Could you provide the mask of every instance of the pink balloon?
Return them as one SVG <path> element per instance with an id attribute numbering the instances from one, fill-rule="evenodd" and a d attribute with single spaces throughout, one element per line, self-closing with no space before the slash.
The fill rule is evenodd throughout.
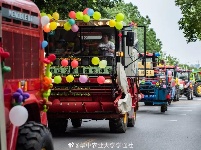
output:
<path id="1" fill-rule="evenodd" d="M 74 11 L 70 11 L 69 13 L 69 17 L 72 19 L 76 19 L 76 13 Z"/>
<path id="2" fill-rule="evenodd" d="M 86 83 L 88 79 L 86 75 L 80 75 L 79 80 L 81 83 Z"/>
<path id="3" fill-rule="evenodd" d="M 71 26 L 71 30 L 74 32 L 77 32 L 79 29 L 79 27 L 75 24 Z"/>
<path id="4" fill-rule="evenodd" d="M 83 12 L 83 15 L 87 14 L 89 8 L 85 8 Z"/>
<path id="5" fill-rule="evenodd" d="M 97 79 L 97 81 L 99 84 L 103 84 L 105 82 L 105 78 L 103 76 L 99 76 Z"/>
<path id="6" fill-rule="evenodd" d="M 78 61 L 77 60 L 73 60 L 71 63 L 72 68 L 74 68 L 78 67 Z"/>
<path id="7" fill-rule="evenodd" d="M 61 65 L 64 67 L 68 66 L 68 60 L 64 59 L 61 61 Z"/>
<path id="8" fill-rule="evenodd" d="M 172 75 L 172 72 L 170 71 L 168 71 L 168 75 Z"/>

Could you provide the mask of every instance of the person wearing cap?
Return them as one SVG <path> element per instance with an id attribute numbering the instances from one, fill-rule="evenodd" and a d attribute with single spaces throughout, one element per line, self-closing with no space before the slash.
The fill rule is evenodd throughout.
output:
<path id="1" fill-rule="evenodd" d="M 111 64 L 112 59 L 110 58 L 113 57 L 114 57 L 115 48 L 115 44 L 111 41 L 109 39 L 110 36 L 108 35 L 110 34 L 104 33 L 102 35 L 102 41 L 98 46 L 99 52 L 102 56 L 107 58 L 108 63 Z"/>

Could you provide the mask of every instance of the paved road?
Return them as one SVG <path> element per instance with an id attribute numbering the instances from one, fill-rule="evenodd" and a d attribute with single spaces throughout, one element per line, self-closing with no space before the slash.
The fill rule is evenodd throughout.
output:
<path id="1" fill-rule="evenodd" d="M 82 149 L 86 150 L 99 149 L 109 149 L 126 150 L 130 149 L 139 150 L 201 150 L 201 98 L 196 98 L 195 97 L 193 101 L 189 101 L 184 98 L 177 102 L 173 102 L 168 108 L 168 110 L 165 114 L 160 113 L 160 107 L 156 106 L 144 106 L 142 102 L 137 115 L 137 120 L 136 124 L 134 128 L 128 128 L 126 133 L 120 134 L 109 133 L 109 125 L 108 121 L 95 121 L 85 120 L 81 128 L 74 129 L 69 122 L 68 132 L 64 135 L 59 137 L 54 137 L 55 150 L 68 150 L 70 149 L 75 150 Z"/>

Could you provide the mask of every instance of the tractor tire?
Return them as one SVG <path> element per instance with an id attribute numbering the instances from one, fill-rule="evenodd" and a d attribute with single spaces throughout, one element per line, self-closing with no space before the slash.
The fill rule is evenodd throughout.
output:
<path id="1" fill-rule="evenodd" d="M 49 130 L 43 125 L 42 124 L 31 121 L 32 122 L 29 122 L 19 128 L 18 138 L 17 141 L 16 150 L 43 150 L 41 149 L 49 150 L 53 150 L 53 143 L 52 136 Z"/>
<path id="2" fill-rule="evenodd" d="M 161 112 L 163 112 L 167 111 L 167 105 L 162 105 L 161 108 Z"/>
<path id="3" fill-rule="evenodd" d="M 127 129 L 127 123 L 124 123 L 124 119 L 123 118 L 119 118 L 117 119 L 110 119 L 109 122 L 110 132 L 115 133 L 125 133 Z M 127 120 L 128 122 L 128 119 Z"/>
<path id="4" fill-rule="evenodd" d="M 198 91 L 198 88 L 201 88 L 201 83 L 199 82 L 195 84 L 194 87 L 193 92 L 196 97 L 201 97 L 201 91 Z"/>
<path id="5" fill-rule="evenodd" d="M 82 119 L 71 119 L 72 125 L 75 129 L 76 128 L 81 127 L 82 121 Z"/>
<path id="6" fill-rule="evenodd" d="M 135 118 L 128 118 L 127 128 L 128 127 L 134 127 L 135 125 Z"/>
<path id="7" fill-rule="evenodd" d="M 60 134 L 64 134 L 65 133 L 67 128 L 68 120 L 64 118 L 57 118 L 53 119 L 48 119 L 48 126 L 53 136 Z"/>

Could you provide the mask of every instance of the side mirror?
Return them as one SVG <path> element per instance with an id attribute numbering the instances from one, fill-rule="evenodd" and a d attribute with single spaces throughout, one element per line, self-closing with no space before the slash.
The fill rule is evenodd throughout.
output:
<path id="1" fill-rule="evenodd" d="M 126 46 L 134 46 L 134 32 L 127 32 L 126 41 Z"/>

